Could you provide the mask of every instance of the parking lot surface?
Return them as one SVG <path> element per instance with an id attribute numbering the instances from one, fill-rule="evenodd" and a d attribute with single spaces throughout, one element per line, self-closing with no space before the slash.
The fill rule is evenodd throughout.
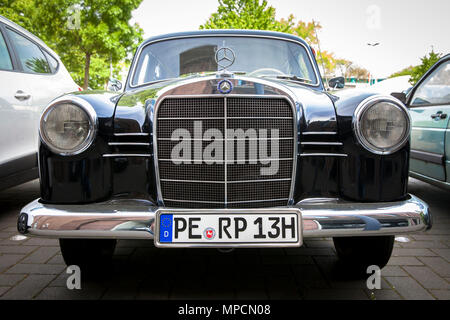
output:
<path id="1" fill-rule="evenodd" d="M 21 207 L 39 196 L 39 184 L 37 180 L 0 192 L 0 299 L 366 299 L 450 299 L 450 193 L 414 179 L 410 179 L 409 192 L 425 200 L 430 205 L 434 223 L 433 229 L 428 232 L 397 237 L 393 254 L 387 266 L 381 270 L 381 289 L 368 290 L 365 279 L 351 280 L 339 269 L 333 244 L 330 238 L 307 240 L 302 248 L 290 249 L 240 249 L 226 254 L 216 250 L 196 249 L 155 249 L 152 241 L 118 241 L 112 265 L 100 278 L 84 279 L 82 274 L 81 290 L 69 290 L 66 285 L 68 275 L 56 240 L 22 237 L 16 231 L 16 217 Z"/>

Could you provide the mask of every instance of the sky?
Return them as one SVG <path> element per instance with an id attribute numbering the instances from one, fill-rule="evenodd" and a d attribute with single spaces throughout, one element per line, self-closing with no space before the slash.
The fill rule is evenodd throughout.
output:
<path id="1" fill-rule="evenodd" d="M 275 8 L 277 19 L 285 18 L 291 14 L 298 20 L 308 22 L 314 20 L 323 26 L 318 32 L 321 49 L 334 53 L 335 57 L 347 59 L 369 70 L 375 77 L 382 78 L 411 65 L 418 65 L 422 57 L 434 48 L 435 52 L 450 53 L 450 0 L 315 0 L 267 0 L 269 5 Z M 218 0 L 144 0 L 138 9 L 133 12 L 133 22 L 137 22 L 143 29 L 145 38 L 165 33 L 196 30 L 217 10 Z M 379 42 L 379 45 L 373 47 L 368 45 Z"/>

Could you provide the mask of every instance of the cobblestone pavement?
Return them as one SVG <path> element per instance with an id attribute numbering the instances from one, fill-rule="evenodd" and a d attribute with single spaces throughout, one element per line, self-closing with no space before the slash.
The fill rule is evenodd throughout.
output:
<path id="1" fill-rule="evenodd" d="M 388 265 L 382 269 L 382 289 L 371 291 L 367 289 L 365 280 L 347 280 L 337 271 L 336 258 L 332 240 L 328 238 L 307 241 L 302 248 L 290 249 L 242 249 L 227 253 L 221 253 L 216 250 L 155 249 L 151 241 L 119 241 L 111 269 L 99 280 L 82 280 L 82 290 L 69 290 L 66 286 L 67 273 L 56 240 L 33 238 L 17 239 L 16 218 L 21 207 L 39 195 L 39 181 L 33 181 L 0 193 L 0 299 L 171 299 L 198 298 L 217 299 L 221 298 L 266 299 L 438 299 L 450 300 L 450 193 L 413 179 L 410 179 L 410 192 L 424 199 L 431 207 L 434 218 L 434 228 L 426 233 L 404 236 L 396 241 L 394 251 Z"/>

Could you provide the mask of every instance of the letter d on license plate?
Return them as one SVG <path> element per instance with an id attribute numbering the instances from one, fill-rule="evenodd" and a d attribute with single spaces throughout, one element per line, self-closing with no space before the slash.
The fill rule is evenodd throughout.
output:
<path id="1" fill-rule="evenodd" d="M 302 242 L 302 223 L 300 210 L 295 208 L 279 208 L 275 209 L 219 209 L 215 210 L 201 209 L 196 210 L 164 209 L 158 210 L 156 214 L 155 245 L 159 247 L 231 247 L 300 246 Z"/>

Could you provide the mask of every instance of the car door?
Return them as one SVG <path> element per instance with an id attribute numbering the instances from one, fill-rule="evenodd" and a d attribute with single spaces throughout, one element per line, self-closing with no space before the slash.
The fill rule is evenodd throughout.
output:
<path id="1" fill-rule="evenodd" d="M 22 146 L 26 152 L 37 152 L 39 117 L 43 109 L 51 100 L 64 93 L 59 88 L 61 82 L 55 79 L 52 65 L 48 62 L 50 58 L 40 45 L 24 34 L 17 30 L 9 26 L 5 26 L 5 32 L 13 49 L 18 66 L 20 69 L 20 82 L 22 86 L 27 86 L 18 89 L 23 97 L 28 103 L 26 113 L 21 114 L 17 114 L 18 119 L 16 123 L 20 123 L 20 133 L 16 137 L 16 142 L 18 137 Z"/>
<path id="2" fill-rule="evenodd" d="M 0 23 L 0 132 L 1 136 L 0 141 L 0 167 L 4 168 L 12 168 L 7 164 L 19 159 L 26 158 L 36 152 L 34 141 L 35 115 L 31 107 L 28 83 L 24 80 L 23 75 L 16 61 L 12 47 L 8 40 L 4 26 Z M 14 173 L 7 169 L 8 173 L 1 169 L 0 176 L 8 175 Z"/>
<path id="3" fill-rule="evenodd" d="M 450 143 L 449 127 L 450 109 L 450 55 L 448 59 L 444 59 L 432 67 L 419 82 L 414 88 L 409 96 L 409 108 L 412 122 L 411 145 L 410 170 L 414 173 L 428 177 L 440 181 L 446 181 L 450 177 L 447 173 L 447 166 L 449 166 L 450 150 L 445 145 Z"/>

